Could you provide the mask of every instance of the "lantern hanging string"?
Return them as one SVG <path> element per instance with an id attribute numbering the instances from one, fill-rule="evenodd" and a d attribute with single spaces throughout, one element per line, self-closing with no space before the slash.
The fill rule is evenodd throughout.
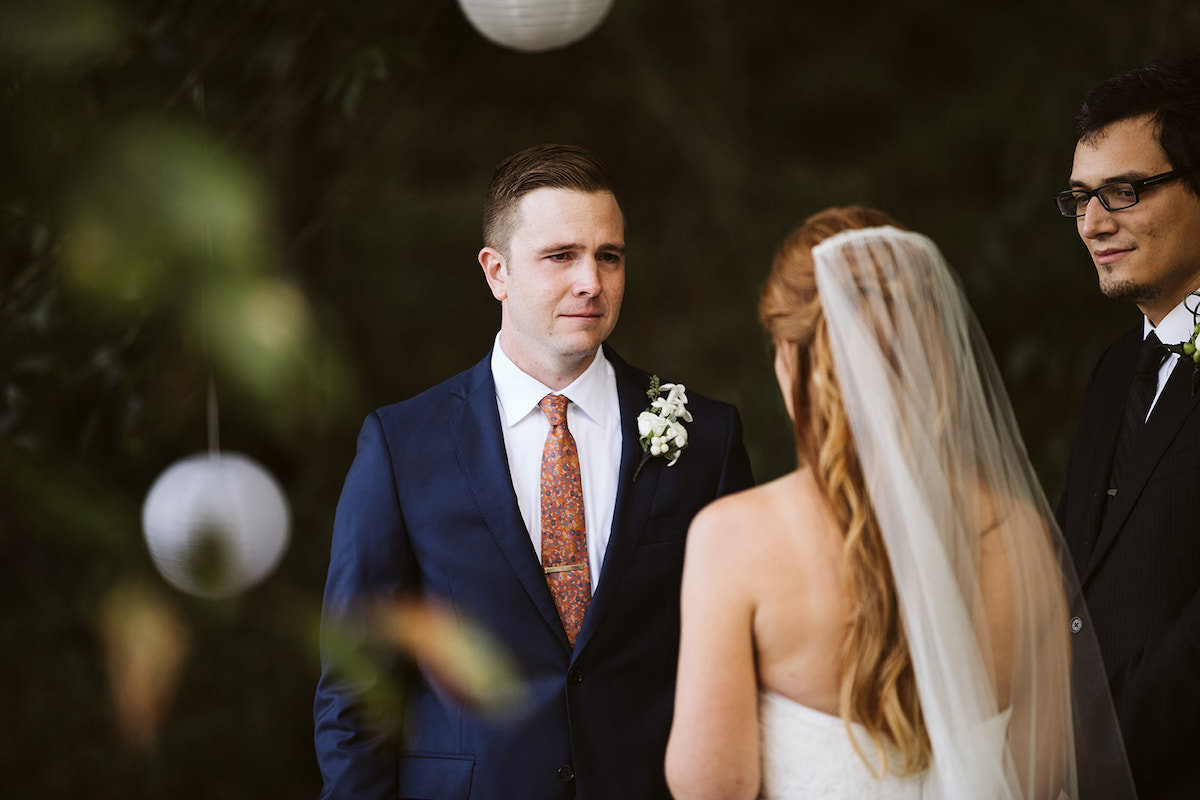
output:
<path id="1" fill-rule="evenodd" d="M 207 409 L 208 447 L 210 456 L 216 459 L 219 455 L 219 420 L 218 399 L 215 378 L 210 369 L 207 398 Z"/>
<path id="2" fill-rule="evenodd" d="M 201 289 L 203 346 L 209 366 L 209 375 L 206 404 L 207 439 L 210 458 L 215 459 L 219 457 L 219 407 L 215 376 L 212 366 L 212 358 L 209 343 L 209 319 L 210 307 L 208 301 L 208 285 L 202 285 Z M 213 258 L 213 249 L 211 229 L 206 223 L 206 242 L 210 264 Z"/>

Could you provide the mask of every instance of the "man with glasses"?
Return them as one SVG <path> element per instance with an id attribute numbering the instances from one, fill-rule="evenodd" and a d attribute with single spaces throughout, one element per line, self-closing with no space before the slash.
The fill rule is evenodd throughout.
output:
<path id="1" fill-rule="evenodd" d="M 1073 219 L 1096 267 L 1101 292 L 1110 299 L 1135 304 L 1142 315 L 1135 328 L 1104 352 L 1088 383 L 1058 514 L 1102 651 L 1135 782 L 1142 800 L 1200 798 L 1200 765 L 1195 749 L 1200 739 L 1200 393 L 1193 389 L 1194 359 L 1163 347 L 1194 341 L 1200 281 L 1200 60 L 1181 59 L 1151 63 L 1111 78 L 1088 92 L 1075 119 L 1077 140 L 1069 189 L 1055 196 L 1060 214 Z"/>

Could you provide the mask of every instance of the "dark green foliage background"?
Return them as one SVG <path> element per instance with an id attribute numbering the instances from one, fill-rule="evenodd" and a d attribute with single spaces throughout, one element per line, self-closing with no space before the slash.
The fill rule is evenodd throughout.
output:
<path id="1" fill-rule="evenodd" d="M 1082 385 L 1101 348 L 1137 317 L 1099 298 L 1088 257 L 1049 199 L 1070 174 L 1070 119 L 1083 90 L 1109 74 L 1156 56 L 1197 50 L 1200 39 L 1200 3 L 1183 0 L 1011 0 L 1007 3 L 620 0 L 596 34 L 562 51 L 528 56 L 493 46 L 471 29 L 453 0 L 192 0 L 17 0 L 0 26 L 0 571 L 0 681 L 7 689 L 0 735 L 0 797 L 232 798 L 314 796 L 320 787 L 311 744 L 311 695 L 319 671 L 313 640 L 335 503 L 364 413 L 409 396 L 478 361 L 488 349 L 500 318 L 475 262 L 481 200 L 494 163 L 522 147 L 547 140 L 583 144 L 606 158 L 622 185 L 629 243 L 627 300 L 613 343 L 626 359 L 691 388 L 739 404 L 757 477 L 772 478 L 793 466 L 790 437 L 755 314 L 756 295 L 776 244 L 803 218 L 829 204 L 875 205 L 938 241 L 958 271 L 1002 365 L 1030 451 L 1052 501 L 1057 498 Z M 81 299 L 64 281 L 65 226 L 78 177 L 94 170 L 100 141 L 129 120 L 148 118 L 197 128 L 212 149 L 239 160 L 266 191 L 269 251 L 261 268 L 304 291 L 321 341 L 339 362 L 337 387 L 302 381 L 297 390 L 256 397 L 211 361 L 181 317 L 193 274 L 154 303 L 130 308 Z M 176 594 L 154 573 L 140 531 L 140 505 L 153 479 L 171 462 L 206 448 L 205 397 L 211 372 L 221 395 L 221 447 L 250 454 L 281 478 L 295 514 L 292 545 L 272 578 L 235 600 L 211 603 Z M 170 596 L 192 632 L 192 648 L 164 731 L 149 748 L 129 746 L 117 736 L 97 632 L 97 607 L 113 586 L 138 581 Z M 58 12 L 65 28 L 95 17 L 116 32 L 102 44 L 35 58 L 14 20 Z"/>

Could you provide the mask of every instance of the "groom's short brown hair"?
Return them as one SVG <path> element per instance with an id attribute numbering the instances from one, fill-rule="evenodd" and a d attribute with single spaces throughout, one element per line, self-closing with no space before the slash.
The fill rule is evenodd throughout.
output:
<path id="1" fill-rule="evenodd" d="M 528 148 L 508 157 L 497 166 L 486 195 L 483 212 L 483 244 L 507 255 L 507 249 L 514 229 L 518 204 L 524 195 L 539 188 L 561 188 L 589 193 L 608 192 L 616 196 L 614 183 L 605 166 L 596 156 L 582 147 L 558 144 L 543 144 Z"/>

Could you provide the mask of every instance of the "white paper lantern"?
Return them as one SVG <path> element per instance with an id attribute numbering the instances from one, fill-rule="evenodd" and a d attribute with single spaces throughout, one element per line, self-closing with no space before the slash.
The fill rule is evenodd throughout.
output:
<path id="1" fill-rule="evenodd" d="M 199 454 L 174 463 L 159 476 L 148 493 L 143 506 L 142 523 L 152 559 L 163 577 L 178 589 L 203 597 L 217 598 L 235 595 L 261 580 L 278 565 L 289 539 L 290 511 L 281 488 L 273 476 L 253 460 L 240 454 L 223 452 L 218 454 Z"/>
<path id="2" fill-rule="evenodd" d="M 585 37 L 598 27 L 610 10 L 613 0 L 458 0 L 466 17 L 484 37 L 502 46 L 529 53 L 546 51 L 567 46 Z"/>

